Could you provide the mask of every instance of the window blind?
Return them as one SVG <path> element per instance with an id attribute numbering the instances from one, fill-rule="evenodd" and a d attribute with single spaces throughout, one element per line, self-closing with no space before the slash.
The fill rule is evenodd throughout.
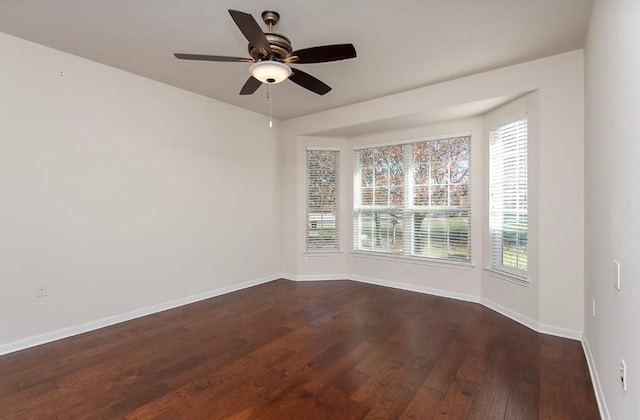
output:
<path id="1" fill-rule="evenodd" d="M 491 268 L 517 277 L 523 280 L 527 280 L 528 246 L 528 131 L 527 116 L 497 126 L 490 131 L 490 234 Z"/>
<path id="2" fill-rule="evenodd" d="M 471 253 L 470 170 L 470 136 L 464 136 L 356 149 L 354 153 L 354 250 L 393 255 L 462 262 L 470 262 Z"/>
<path id="3" fill-rule="evenodd" d="M 338 150 L 318 149 L 308 148 L 306 162 L 307 170 L 307 208 L 306 247 L 307 251 L 340 251 L 340 222 L 339 218 L 340 202 L 339 173 L 340 159 Z"/>

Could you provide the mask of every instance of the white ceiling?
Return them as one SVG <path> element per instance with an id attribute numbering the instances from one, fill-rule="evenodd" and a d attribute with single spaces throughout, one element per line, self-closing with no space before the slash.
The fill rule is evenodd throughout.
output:
<path id="1" fill-rule="evenodd" d="M 338 43 L 354 43 L 358 55 L 355 59 L 329 63 L 300 65 L 298 66 L 334 88 L 327 95 L 318 96 L 289 81 L 271 87 L 274 117 L 284 120 L 412 89 L 546 56 L 582 48 L 593 0 L 328 0 L 306 1 L 280 0 L 179 0 L 0 0 L 0 31 L 118 68 L 264 114 L 268 113 L 264 85 L 252 96 L 239 96 L 238 92 L 248 77 L 249 64 L 181 61 L 172 56 L 176 52 L 248 57 L 247 42 L 226 10 L 234 9 L 253 14 L 264 29 L 260 14 L 265 9 L 278 11 L 282 18 L 274 30 L 289 37 L 295 49 Z"/>

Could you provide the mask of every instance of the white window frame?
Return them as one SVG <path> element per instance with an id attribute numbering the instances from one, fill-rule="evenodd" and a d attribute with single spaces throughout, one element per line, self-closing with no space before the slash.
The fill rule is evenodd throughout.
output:
<path id="1" fill-rule="evenodd" d="M 528 271 L 529 201 L 528 167 L 529 149 L 529 128 L 528 115 L 524 114 L 501 122 L 492 127 L 489 132 L 489 242 L 490 264 L 489 270 L 506 279 L 522 283 L 529 283 Z M 514 264 L 505 264 L 505 237 L 507 233 L 515 240 L 515 259 L 508 257 Z M 505 221 L 508 217 L 512 220 L 508 228 Z M 523 255 L 523 244 L 525 247 Z"/>
<path id="2" fill-rule="evenodd" d="M 306 206 L 306 218 L 305 241 L 307 254 L 323 254 L 340 252 L 341 248 L 340 231 L 340 149 L 329 147 L 307 147 L 305 152 L 306 184 L 307 199 Z M 312 187 L 311 183 L 310 152 L 330 152 L 334 154 L 334 160 L 335 173 L 328 173 L 328 182 L 333 183 L 333 190 L 335 193 L 332 206 L 323 202 L 322 209 L 310 207 L 311 201 Z M 323 243 L 319 236 L 328 232 L 333 232 L 333 237 Z M 326 213 L 332 213 L 333 217 L 324 218 Z M 332 228 L 324 228 L 325 224 L 329 225 L 333 224 Z"/>
<path id="3" fill-rule="evenodd" d="M 471 267 L 471 160 L 472 148 L 470 131 L 464 132 L 377 144 L 354 147 L 354 183 L 353 252 L 360 255 L 377 256 L 387 259 L 405 259 L 438 265 Z M 426 206 L 416 205 L 414 201 L 413 148 L 415 144 L 429 141 L 454 139 L 468 138 L 468 175 L 466 203 L 464 206 Z M 365 205 L 361 202 L 362 196 L 361 162 L 359 162 L 360 152 L 365 149 L 379 148 L 388 146 L 403 146 L 403 168 L 405 175 L 403 179 L 404 196 L 402 204 L 385 206 L 375 205 Z M 417 255 L 414 248 L 415 244 L 413 223 L 415 215 L 426 211 L 441 212 L 466 212 L 468 218 L 466 231 L 468 253 L 466 257 L 438 257 Z M 403 249 L 399 252 L 376 250 L 362 245 L 360 222 L 362 214 L 381 212 L 389 218 L 388 213 L 393 212 L 402 216 L 391 220 L 401 220 L 403 241 Z M 451 234 L 447 229 L 447 241 L 451 240 Z"/>

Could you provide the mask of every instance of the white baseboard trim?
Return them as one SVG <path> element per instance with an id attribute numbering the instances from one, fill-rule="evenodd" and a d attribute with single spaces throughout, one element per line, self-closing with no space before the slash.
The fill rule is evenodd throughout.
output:
<path id="1" fill-rule="evenodd" d="M 480 304 L 499 313 L 535 331 L 541 333 L 580 341 L 582 337 L 582 332 L 575 330 L 565 328 L 537 322 L 537 321 L 483 297 Z"/>
<path id="2" fill-rule="evenodd" d="M 611 420 L 611 419 L 598 376 L 596 366 L 586 335 L 583 334 L 581 341 L 586 358 L 589 371 L 591 376 L 592 384 L 599 409 L 601 418 L 604 420 Z"/>
<path id="3" fill-rule="evenodd" d="M 72 336 L 95 330 L 119 323 L 153 314 L 185 305 L 243 289 L 276 280 L 282 277 L 279 275 L 271 275 L 256 279 L 190 296 L 135 310 L 125 313 L 111 316 L 81 324 L 49 332 L 0 345 L 0 355 L 6 354 L 55 341 Z"/>
<path id="4" fill-rule="evenodd" d="M 481 298 L 481 304 L 486 307 L 507 317 L 539 333 L 539 326 L 538 322 L 528 317 L 510 309 L 503 306 L 497 303 L 485 298 Z"/>
<path id="5" fill-rule="evenodd" d="M 569 329 L 542 323 L 539 323 L 538 332 L 550 335 L 581 341 L 582 337 L 582 333 L 581 331 Z"/>
<path id="6" fill-rule="evenodd" d="M 318 281 L 341 280 L 347 280 L 349 279 L 348 275 L 344 274 L 334 274 L 330 275 L 324 274 L 319 274 L 317 275 L 298 275 L 296 276 L 292 275 L 288 275 L 282 278 L 294 281 L 298 281 L 302 282 L 307 281 Z"/>
<path id="7" fill-rule="evenodd" d="M 350 275 L 344 278 L 351 280 L 371 284 L 388 287 L 415 292 L 437 296 L 470 302 L 475 303 L 479 303 L 479 299 L 478 296 L 439 289 L 422 286 L 417 285 L 391 281 L 356 275 Z"/>

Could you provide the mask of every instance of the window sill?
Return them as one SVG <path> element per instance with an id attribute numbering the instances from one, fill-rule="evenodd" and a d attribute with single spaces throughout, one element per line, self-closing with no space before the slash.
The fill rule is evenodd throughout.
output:
<path id="1" fill-rule="evenodd" d="M 357 251 L 352 251 L 351 254 L 355 257 L 370 258 L 380 260 L 426 265 L 439 267 L 463 270 L 469 271 L 474 269 L 474 265 L 470 263 L 453 261 L 439 260 L 431 258 L 419 257 L 414 257 L 402 255 L 395 255 L 375 252 Z"/>
<path id="2" fill-rule="evenodd" d="M 319 250 L 313 250 L 311 251 L 306 251 L 305 250 L 304 255 L 308 257 L 322 257 L 339 256 L 343 254 L 343 252 L 338 250 L 325 250 L 327 251 Z"/>
<path id="3" fill-rule="evenodd" d="M 530 281 L 519 276 L 505 272 L 493 269 L 494 268 L 485 268 L 485 270 L 489 275 L 518 285 L 526 287 L 530 284 Z"/>

